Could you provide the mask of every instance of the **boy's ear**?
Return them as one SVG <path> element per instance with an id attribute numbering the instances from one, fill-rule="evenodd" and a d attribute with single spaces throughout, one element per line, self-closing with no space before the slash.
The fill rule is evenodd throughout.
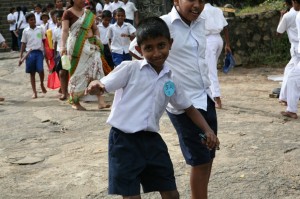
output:
<path id="1" fill-rule="evenodd" d="M 171 37 L 170 42 L 170 49 L 169 49 L 170 51 L 173 43 L 173 39 Z"/>
<path id="2" fill-rule="evenodd" d="M 135 46 L 135 49 L 143 56 L 140 46 Z"/>

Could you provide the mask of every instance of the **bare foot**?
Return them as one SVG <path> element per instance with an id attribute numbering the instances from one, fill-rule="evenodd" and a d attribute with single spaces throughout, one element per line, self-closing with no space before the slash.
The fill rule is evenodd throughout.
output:
<path id="1" fill-rule="evenodd" d="M 282 100 L 280 100 L 279 103 L 284 106 L 287 106 L 287 102 Z"/>
<path id="2" fill-rule="evenodd" d="M 109 108 L 112 106 L 108 104 L 101 104 L 103 105 L 98 105 L 98 109 L 102 109 Z"/>
<path id="3" fill-rule="evenodd" d="M 62 101 L 67 99 L 67 95 L 61 95 L 59 98 L 59 100 L 63 100 Z"/>
<path id="4" fill-rule="evenodd" d="M 74 104 L 76 103 L 73 103 L 72 106 L 73 109 L 81 111 L 84 111 L 87 110 L 78 103 Z"/>
<path id="5" fill-rule="evenodd" d="M 6 98 L 0 97 L 0 101 L 4 101 L 5 99 Z"/>
<path id="6" fill-rule="evenodd" d="M 222 105 L 220 97 L 216 97 L 214 98 L 215 102 L 215 107 L 221 109 L 222 109 Z"/>
<path id="7" fill-rule="evenodd" d="M 44 94 L 48 92 L 47 91 L 43 84 L 41 86 L 42 91 Z"/>
<path id="8" fill-rule="evenodd" d="M 59 88 L 58 93 L 62 94 L 62 92 L 61 88 Z"/>
<path id="9" fill-rule="evenodd" d="M 36 99 L 37 97 L 37 93 L 33 93 L 32 98 L 32 99 Z"/>
<path id="10" fill-rule="evenodd" d="M 283 116 L 290 117 L 290 118 L 297 119 L 298 118 L 297 114 L 292 112 L 286 111 L 282 111 L 281 113 Z"/>

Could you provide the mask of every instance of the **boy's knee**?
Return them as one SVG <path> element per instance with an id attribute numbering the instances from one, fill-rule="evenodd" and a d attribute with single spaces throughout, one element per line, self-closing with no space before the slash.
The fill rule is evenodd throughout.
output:
<path id="1" fill-rule="evenodd" d="M 170 191 L 160 192 L 162 199 L 179 199 L 179 192 L 176 190 L 172 190 L 174 191 Z"/>

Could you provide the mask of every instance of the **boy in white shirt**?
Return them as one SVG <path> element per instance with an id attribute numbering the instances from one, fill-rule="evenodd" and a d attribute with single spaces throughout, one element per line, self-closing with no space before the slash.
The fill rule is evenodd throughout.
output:
<path id="1" fill-rule="evenodd" d="M 111 26 L 110 22 L 112 17 L 112 13 L 108 10 L 104 10 L 102 13 L 102 22 L 100 22 L 98 26 L 97 26 L 99 30 L 100 34 L 100 39 L 102 43 L 104 46 L 104 53 L 105 59 L 110 67 L 112 68 L 110 69 L 114 69 L 114 64 L 112 58 L 111 52 L 108 43 L 107 33 L 108 31 L 110 26 Z"/>
<path id="2" fill-rule="evenodd" d="M 36 18 L 36 26 L 38 26 L 42 25 L 41 14 L 42 16 L 42 8 L 41 4 L 36 4 L 35 6 L 35 10 L 34 14 Z"/>
<path id="3" fill-rule="evenodd" d="M 111 4 L 112 8 L 112 12 L 113 12 L 117 9 L 123 7 L 124 3 L 123 2 L 118 0 L 114 0 Z"/>
<path id="4" fill-rule="evenodd" d="M 115 66 L 117 66 L 123 61 L 128 60 L 132 60 L 132 58 L 130 54 L 129 53 L 129 47 L 131 40 L 133 40 L 135 36 L 135 33 L 136 29 L 129 23 L 124 22 L 125 18 L 125 12 L 123 8 L 119 8 L 117 9 L 116 10 L 116 23 L 111 26 L 108 31 L 107 36 L 109 40 L 110 47 L 112 54 L 113 61 Z"/>
<path id="5" fill-rule="evenodd" d="M 113 12 L 110 0 L 104 0 L 104 6 L 103 11 L 106 10 L 108 10 L 112 13 Z"/>
<path id="6" fill-rule="evenodd" d="M 31 86 L 32 86 L 33 93 L 32 98 L 37 98 L 37 95 L 35 79 L 35 73 L 37 72 L 39 73 L 41 89 L 43 93 L 44 93 L 48 92 L 44 86 L 44 77 L 43 58 L 44 58 L 43 54 L 44 48 L 43 41 L 45 38 L 45 34 L 42 27 L 38 26 L 36 26 L 36 22 L 34 13 L 30 13 L 26 14 L 26 21 L 27 21 L 29 25 L 30 26 L 24 29 L 22 38 L 21 42 L 22 42 L 20 54 L 19 66 L 21 65 L 25 58 L 26 58 L 26 73 L 30 73 Z M 23 55 L 26 48 L 27 54 L 23 59 Z"/>
<path id="7" fill-rule="evenodd" d="M 129 2 L 128 0 L 123 0 L 124 4 L 122 7 L 125 11 L 125 13 L 126 17 L 125 22 L 127 22 L 133 25 L 134 25 L 135 22 L 136 26 L 139 22 L 139 20 L 138 11 L 133 2 Z"/>
<path id="8" fill-rule="evenodd" d="M 177 79 L 173 76 L 168 64 L 165 63 L 172 45 L 172 41 L 168 27 L 164 21 L 157 17 L 153 17 L 146 19 L 139 24 L 137 32 L 138 51 L 146 58 L 143 60 L 127 61 L 118 66 L 114 71 L 99 81 L 95 80 L 89 86 L 87 91 L 94 94 L 116 91 L 114 100 L 112 110 L 107 122 L 112 126 L 109 138 L 109 194 L 116 194 L 121 195 L 125 198 L 140 198 L 140 183 L 145 193 L 155 191 L 159 191 L 162 198 L 174 199 L 178 199 L 179 195 L 176 186 L 173 167 L 166 145 L 159 134 L 159 120 L 164 112 L 168 103 L 185 112 L 199 128 L 203 129 L 207 138 L 207 142 L 208 148 L 213 148 L 219 145 L 218 139 L 198 110 L 194 108 L 189 98 L 187 98 L 183 89 Z"/>

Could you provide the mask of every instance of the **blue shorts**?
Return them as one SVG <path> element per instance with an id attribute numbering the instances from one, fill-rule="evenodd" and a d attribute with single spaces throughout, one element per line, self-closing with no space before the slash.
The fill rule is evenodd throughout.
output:
<path id="1" fill-rule="evenodd" d="M 196 126 L 192 121 L 185 113 L 177 115 L 171 113 L 167 111 L 169 117 L 175 128 L 177 132 L 182 153 L 184 157 L 187 164 L 193 166 L 209 163 L 215 156 L 215 150 L 209 150 L 206 145 L 202 143 L 199 133 L 205 133 L 201 129 Z M 213 131 L 217 134 L 217 118 L 214 101 L 211 100 L 209 96 L 207 96 L 207 111 L 199 109 L 198 110 L 202 115 L 205 119 Z"/>
<path id="2" fill-rule="evenodd" d="M 44 71 L 43 66 L 43 62 L 44 56 L 42 51 L 38 50 L 32 50 L 29 55 L 26 59 L 26 73 L 30 73 L 37 72 L 39 73 Z"/>
<path id="3" fill-rule="evenodd" d="M 129 196 L 140 195 L 140 184 L 142 185 L 144 193 L 155 191 L 172 191 L 177 189 L 174 174 L 173 165 L 170 158 L 166 144 L 158 133 L 152 132 L 142 131 L 130 134 L 125 133 L 116 128 L 112 127 L 109 136 L 109 194 L 116 194 L 124 196 Z"/>
<path id="4" fill-rule="evenodd" d="M 128 61 L 132 60 L 132 58 L 130 54 L 129 53 L 125 53 L 121 54 L 115 53 L 112 52 L 112 57 L 115 67 L 116 67 L 123 61 L 130 60 Z"/>

